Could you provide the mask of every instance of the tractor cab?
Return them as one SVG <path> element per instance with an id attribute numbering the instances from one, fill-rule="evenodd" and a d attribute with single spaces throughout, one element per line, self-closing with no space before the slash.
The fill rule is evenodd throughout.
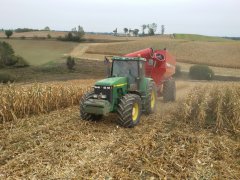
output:
<path id="1" fill-rule="evenodd" d="M 139 90 L 141 81 L 145 75 L 145 62 L 146 62 L 145 58 L 135 57 L 113 57 L 112 60 L 113 61 L 112 63 L 111 76 L 109 77 L 126 77 L 128 82 L 128 89 L 131 91 L 135 91 Z"/>

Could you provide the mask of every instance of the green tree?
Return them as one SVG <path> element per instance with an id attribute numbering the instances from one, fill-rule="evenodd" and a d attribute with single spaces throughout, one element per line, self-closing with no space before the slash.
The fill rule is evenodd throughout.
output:
<path id="1" fill-rule="evenodd" d="M 165 31 L 165 25 L 161 25 L 161 34 L 164 35 Z"/>
<path id="2" fill-rule="evenodd" d="M 203 80 L 212 80 L 214 77 L 214 71 L 206 65 L 194 65 L 190 67 L 189 71 L 189 75 L 192 79 Z"/>
<path id="3" fill-rule="evenodd" d="M 72 40 L 73 38 L 73 33 L 71 32 L 69 32 L 66 37 L 67 37 L 68 40 Z"/>
<path id="4" fill-rule="evenodd" d="M 20 56 L 16 56 L 14 53 L 14 51 L 10 44 L 9 44 L 5 42 L 0 42 L 0 67 L 9 66 L 15 66 L 15 68 L 17 64 L 18 67 L 24 67 L 28 65 L 26 61 L 21 57 Z"/>
<path id="5" fill-rule="evenodd" d="M 155 34 L 153 29 L 152 28 L 148 28 L 148 33 L 151 37 L 152 36 Z"/>
<path id="6" fill-rule="evenodd" d="M 69 56 L 68 56 L 66 64 L 69 70 L 74 70 L 75 63 L 75 59 L 73 57 Z"/>
<path id="7" fill-rule="evenodd" d="M 82 26 L 78 26 L 78 35 L 80 38 L 84 38 L 83 37 L 85 34 L 85 32 Z"/>
<path id="8" fill-rule="evenodd" d="M 47 37 L 49 39 L 51 39 L 52 38 L 50 34 L 48 34 Z"/>
<path id="9" fill-rule="evenodd" d="M 7 62 L 11 61 L 12 56 L 14 55 L 14 51 L 11 46 L 11 45 L 5 42 L 0 42 L 0 66 L 5 66 L 6 64 L 10 64 Z"/>
<path id="10" fill-rule="evenodd" d="M 125 34 L 129 33 L 128 32 L 128 28 L 125 28 L 123 29 Z"/>
<path id="11" fill-rule="evenodd" d="M 142 27 L 142 34 L 144 35 L 145 34 L 145 30 L 147 27 L 148 26 L 144 24 L 140 27 Z"/>
<path id="12" fill-rule="evenodd" d="M 137 36 L 138 36 L 139 30 L 140 29 L 134 29 L 133 32 L 134 35 Z"/>
<path id="13" fill-rule="evenodd" d="M 148 25 L 148 29 L 152 29 L 154 33 L 153 33 L 154 35 L 157 29 L 157 24 L 155 23 L 150 24 Z"/>
<path id="14" fill-rule="evenodd" d="M 72 30 L 72 34 L 74 38 L 75 37 L 77 39 L 81 40 L 85 34 L 83 27 L 79 25 L 78 28 L 78 30 L 75 26 Z"/>
<path id="15" fill-rule="evenodd" d="M 117 27 L 114 31 L 113 29 L 114 36 L 117 36 Z"/>
<path id="16" fill-rule="evenodd" d="M 44 31 L 50 31 L 50 29 L 47 25 L 44 29 Z"/>
<path id="17" fill-rule="evenodd" d="M 80 26 L 78 26 L 78 31 L 76 27 L 72 28 L 71 32 L 67 32 L 69 33 L 64 36 L 66 37 L 62 37 L 60 36 L 56 39 L 63 41 L 70 41 L 79 42 L 83 40 L 83 35 L 84 37 L 85 33 L 82 27 Z"/>
<path id="18" fill-rule="evenodd" d="M 5 36 L 6 34 L 7 38 L 10 38 L 12 36 L 13 32 L 12 30 L 5 30 Z"/>

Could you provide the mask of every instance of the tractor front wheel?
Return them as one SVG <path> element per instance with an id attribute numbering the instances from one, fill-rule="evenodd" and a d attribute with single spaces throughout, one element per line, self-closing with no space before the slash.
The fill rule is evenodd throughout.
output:
<path id="1" fill-rule="evenodd" d="M 126 94 L 125 97 L 124 95 L 120 101 L 117 112 L 118 116 L 117 121 L 118 124 L 124 127 L 130 128 L 135 126 L 139 123 L 141 115 L 142 110 L 141 97 L 135 94 Z"/>
<path id="2" fill-rule="evenodd" d="M 80 115 L 81 119 L 88 121 L 97 121 L 101 120 L 102 116 L 103 115 L 98 115 L 86 113 L 84 110 L 84 102 L 91 98 L 92 97 L 94 93 L 92 92 L 87 92 L 87 93 L 83 95 L 80 101 Z"/>

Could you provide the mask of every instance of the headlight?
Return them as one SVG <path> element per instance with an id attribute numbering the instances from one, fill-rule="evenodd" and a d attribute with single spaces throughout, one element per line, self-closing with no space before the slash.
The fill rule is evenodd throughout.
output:
<path id="1" fill-rule="evenodd" d="M 111 86 L 97 86 L 93 86 L 93 88 L 97 89 L 101 89 L 101 87 L 103 88 L 102 89 L 106 90 L 107 89 L 111 89 Z"/>
<path id="2" fill-rule="evenodd" d="M 99 97 L 97 96 L 99 95 L 95 94 L 94 93 L 93 98 L 97 99 Z"/>
<path id="3" fill-rule="evenodd" d="M 103 86 L 103 89 L 106 90 L 107 89 L 111 89 L 111 86 Z"/>

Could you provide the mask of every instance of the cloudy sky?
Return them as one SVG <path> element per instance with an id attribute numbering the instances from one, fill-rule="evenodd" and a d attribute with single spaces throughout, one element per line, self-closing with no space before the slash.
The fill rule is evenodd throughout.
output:
<path id="1" fill-rule="evenodd" d="M 62 30 L 69 30 L 79 25 L 83 26 L 85 31 L 102 32 L 110 32 L 116 28 L 120 31 L 125 27 L 133 29 L 137 28 L 140 29 L 142 24 L 148 24 L 153 22 L 157 23 L 159 27 L 164 24 L 166 28 L 166 33 L 186 33 L 221 36 L 240 36 L 240 0 L 0 0 L 0 28 L 9 29 L 22 28 L 24 27 L 41 29 L 48 25 L 51 29 Z M 160 33 L 160 28 L 156 31 Z"/>

